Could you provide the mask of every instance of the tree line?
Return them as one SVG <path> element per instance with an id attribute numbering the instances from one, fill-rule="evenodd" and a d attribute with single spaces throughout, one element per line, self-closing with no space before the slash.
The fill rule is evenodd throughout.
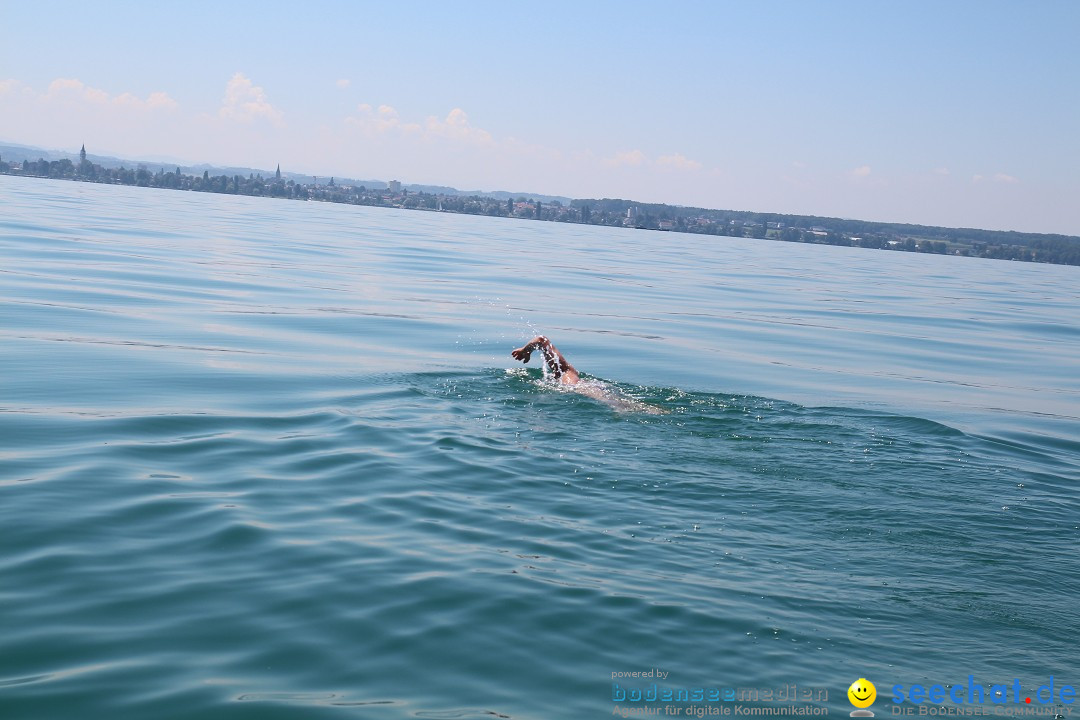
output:
<path id="1" fill-rule="evenodd" d="M 316 178 L 309 184 L 281 178 L 280 168 L 273 176 L 264 178 L 261 174 L 237 175 L 184 174 L 180 168 L 152 172 L 144 166 L 107 168 L 86 159 L 84 149 L 77 163 L 69 159 L 24 161 L 18 169 L 0 158 L 0 173 L 170 189 L 419 209 L 504 217 L 513 217 L 735 237 L 744 237 L 794 242 L 1074 265 L 1080 265 L 1080 238 L 1072 236 L 954 228 L 863 221 L 823 217 L 694 208 L 607 198 L 572 201 L 569 206 L 555 201 L 545 205 L 523 197 L 504 201 L 481 195 L 466 196 L 365 188 L 339 185 L 332 178 L 320 184 Z"/>
<path id="2" fill-rule="evenodd" d="M 1080 237 L 1064 235 L 929 226 L 745 211 L 720 210 L 633 202 L 629 199 L 575 199 L 572 205 L 591 214 L 593 224 L 626 225 L 627 210 L 635 209 L 634 226 L 656 229 L 662 221 L 670 222 L 673 230 L 684 232 L 878 249 L 1073 265 L 1080 265 Z"/>

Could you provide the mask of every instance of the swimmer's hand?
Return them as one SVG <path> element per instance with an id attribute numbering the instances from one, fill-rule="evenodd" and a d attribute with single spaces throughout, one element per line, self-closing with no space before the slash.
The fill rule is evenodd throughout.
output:
<path id="1" fill-rule="evenodd" d="M 552 347 L 549 340 L 543 336 L 537 336 L 521 347 L 512 351 L 511 354 L 514 358 L 524 363 L 528 363 L 531 357 L 531 352 L 539 348 L 545 351 Z"/>
<path id="2" fill-rule="evenodd" d="M 531 352 L 539 348 L 546 351 L 550 346 L 550 342 L 545 336 L 537 336 L 521 347 L 516 349 L 511 352 L 512 357 L 524 363 L 528 363 L 531 357 Z"/>
<path id="3" fill-rule="evenodd" d="M 577 372 L 548 339 L 543 336 L 537 336 L 523 346 L 512 351 L 511 356 L 524 363 L 528 363 L 534 350 L 540 349 L 543 359 L 550 373 L 563 384 L 573 384 L 578 382 L 579 376 Z"/>

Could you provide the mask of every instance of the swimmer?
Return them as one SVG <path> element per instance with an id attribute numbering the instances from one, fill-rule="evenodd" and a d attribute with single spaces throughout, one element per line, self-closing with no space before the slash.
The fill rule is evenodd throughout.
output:
<path id="1" fill-rule="evenodd" d="M 583 380 L 575 368 L 570 364 L 556 347 L 545 336 L 537 336 L 523 346 L 512 351 L 511 356 L 524 363 L 528 363 L 534 350 L 540 350 L 549 373 L 568 389 L 599 401 L 619 412 L 643 413 L 655 415 L 668 414 L 668 410 L 649 404 L 628 396 L 616 388 L 600 380 L 593 379 Z"/>
<path id="2" fill-rule="evenodd" d="M 579 383 L 580 379 L 578 372 L 545 336 L 537 336 L 520 348 L 514 349 L 511 353 L 512 357 L 524 363 L 528 363 L 534 350 L 540 349 L 547 367 L 550 372 L 560 383 L 568 385 L 575 385 Z"/>

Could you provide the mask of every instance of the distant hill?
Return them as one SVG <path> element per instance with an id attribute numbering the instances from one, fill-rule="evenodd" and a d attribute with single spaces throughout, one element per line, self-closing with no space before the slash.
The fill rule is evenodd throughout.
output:
<path id="1" fill-rule="evenodd" d="M 411 192 L 421 192 L 431 194 L 456 195 L 466 197 L 484 197 L 501 200 L 524 198 L 530 201 L 538 201 L 549 204 L 553 202 L 559 202 L 565 205 L 573 203 L 573 198 L 561 196 L 542 195 L 528 192 L 491 191 L 477 190 L 459 190 L 455 188 L 444 186 L 409 184 L 403 183 L 403 188 Z"/>
<path id="2" fill-rule="evenodd" d="M 24 145 L 0 145 L 0 173 L 209 192 L 393 207 L 621 227 L 879 249 L 1075 265 L 1080 266 L 1080 237 L 1061 235 L 876 222 L 851 219 L 687 207 L 610 198 L 580 199 L 506 192 L 460 191 L 450 187 L 411 185 L 390 190 L 383 181 L 333 177 L 315 177 L 293 173 L 282 174 L 286 181 L 276 181 L 272 171 L 237 167 L 223 168 L 207 165 L 185 166 L 174 161 L 130 160 L 90 155 L 87 166 L 78 163 L 78 153 L 45 150 Z M 507 202 L 521 197 L 525 203 Z"/>
<path id="3" fill-rule="evenodd" d="M 143 166 L 150 170 L 163 169 L 167 171 L 179 167 L 184 174 L 201 175 L 205 172 L 212 176 L 222 175 L 247 177 L 251 175 L 272 177 L 277 169 L 217 166 L 205 163 L 190 165 L 178 160 L 161 157 L 153 158 L 121 158 L 94 154 L 88 151 L 87 157 L 89 161 L 106 168 L 133 167 Z M 403 187 L 411 192 L 434 194 L 489 197 L 500 200 L 522 197 L 547 203 L 557 201 L 569 205 L 571 198 L 522 192 L 460 190 L 451 187 L 402 183 Z M 41 159 L 52 161 L 66 159 L 77 161 L 79 152 L 53 150 L 13 143 L 0 143 L 0 158 L 9 162 L 35 161 Z M 336 184 L 373 189 L 386 187 L 387 180 L 357 179 L 340 176 L 318 175 L 319 183 L 327 183 L 332 176 Z M 314 175 L 283 171 L 283 178 L 300 183 L 312 183 Z"/>
<path id="4" fill-rule="evenodd" d="M 77 162 L 79 155 L 78 151 L 73 152 L 57 150 L 50 150 L 37 147 L 10 143 L 0 144 L 0 158 L 9 162 L 35 161 L 41 159 L 52 161 L 67 159 Z M 167 168 L 174 168 L 178 165 L 185 167 L 174 159 L 123 159 L 110 156 L 97 155 L 87 152 L 87 160 L 107 168 L 132 167 L 144 165 L 148 168 L 152 166 L 159 166 Z"/>

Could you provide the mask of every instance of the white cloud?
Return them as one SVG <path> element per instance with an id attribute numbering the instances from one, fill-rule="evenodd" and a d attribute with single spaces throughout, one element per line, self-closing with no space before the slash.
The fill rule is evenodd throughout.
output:
<path id="1" fill-rule="evenodd" d="M 460 108 L 454 108 L 442 119 L 430 115 L 423 123 L 412 121 L 404 121 L 396 109 L 388 105 L 381 105 L 376 109 L 365 103 L 358 106 L 356 114 L 346 118 L 346 125 L 360 130 L 368 135 L 384 135 L 388 133 L 418 138 L 428 142 L 442 141 L 458 144 L 464 143 L 489 145 L 494 143 L 494 138 L 488 131 L 474 126 L 470 123 L 467 113 Z"/>
<path id="2" fill-rule="evenodd" d="M 76 78 L 58 78 L 51 82 L 43 97 L 49 100 L 70 100 L 83 101 L 100 104 L 108 101 L 109 95 L 105 91 L 87 86 Z"/>
<path id="3" fill-rule="evenodd" d="M 367 135 L 379 135 L 391 132 L 402 132 L 415 133 L 421 128 L 417 123 L 402 123 L 397 110 L 389 105 L 380 105 L 376 111 L 370 104 L 364 103 L 357 106 L 357 114 L 346 117 L 345 124 L 349 127 L 355 128 Z"/>
<path id="4" fill-rule="evenodd" d="M 947 167 L 941 167 L 933 170 L 934 174 L 942 176 L 949 176 L 951 173 Z"/>
<path id="5" fill-rule="evenodd" d="M 349 87 L 351 83 L 350 79 L 343 78 L 336 81 L 336 86 L 339 88 L 344 89 Z"/>
<path id="6" fill-rule="evenodd" d="M 128 93 L 123 94 L 114 99 L 114 103 L 132 108 L 152 110 L 175 110 L 179 104 L 166 93 L 162 92 L 153 92 L 144 101 Z"/>
<path id="7" fill-rule="evenodd" d="M 473 144 L 490 144 L 493 140 L 492 135 L 486 130 L 472 126 L 469 121 L 467 113 L 460 108 L 454 108 L 448 114 L 445 119 L 441 120 L 433 116 L 427 119 L 425 130 L 429 136 L 441 137 Z"/>
<path id="8" fill-rule="evenodd" d="M 611 158 L 605 160 L 605 164 L 616 167 L 629 166 L 640 166 L 647 163 L 647 158 L 643 152 L 637 149 L 629 151 L 622 151 L 618 152 Z"/>
<path id="9" fill-rule="evenodd" d="M 237 72 L 227 83 L 222 105 L 218 112 L 221 118 L 229 119 L 248 124 L 260 119 L 268 121 L 276 125 L 281 125 L 283 117 L 281 111 L 275 108 L 268 100 L 265 92 L 262 87 L 254 85 L 252 81 L 242 73 Z"/>
<path id="10" fill-rule="evenodd" d="M 453 107 L 445 115 L 411 116 L 392 106 L 362 103 L 345 119 L 332 140 L 324 134 L 310 149 L 308 160 L 314 160 L 320 166 L 341 163 L 343 157 L 353 159 L 361 168 L 349 171 L 360 177 L 397 177 L 437 184 L 453 184 L 459 187 L 493 187 L 500 184 L 517 185 L 519 181 L 507 181 L 506 178 L 519 177 L 526 167 L 530 173 L 529 191 L 545 192 L 544 186 L 557 186 L 550 178 L 574 175 L 575 164 L 563 153 L 511 137 L 497 137 L 487 129 L 476 126 L 463 107 Z"/>
<path id="11" fill-rule="evenodd" d="M 103 89 L 90 86 L 75 77 L 55 78 L 43 88 L 35 88 L 16 80 L 5 80 L 0 83 L 3 110 L 0 114 L 0 136 L 19 142 L 50 148 L 74 148 L 84 143 L 95 152 L 122 152 L 134 155 L 181 154 L 176 148 L 182 143 L 189 121 L 185 121 L 179 104 L 166 91 L 156 91 L 144 96 L 131 92 L 112 93 Z"/>
<path id="12" fill-rule="evenodd" d="M 174 109 L 178 107 L 178 103 L 170 97 L 165 92 L 154 92 L 149 95 L 146 101 L 147 106 L 151 108 L 159 108 Z"/>
<path id="13" fill-rule="evenodd" d="M 102 107 L 112 105 L 140 111 L 147 110 L 175 110 L 179 104 L 166 93 L 160 91 L 152 93 L 145 99 L 140 98 L 129 92 L 113 97 L 106 91 L 88 86 L 80 80 L 73 78 L 59 78 L 52 81 L 44 93 L 38 94 L 31 92 L 37 99 L 45 102 L 75 104 L 84 104 Z M 6 80 L 4 84 L 13 88 L 19 83 Z"/>
<path id="14" fill-rule="evenodd" d="M 687 158 L 681 154 L 675 152 L 675 154 L 658 157 L 656 163 L 659 166 L 678 170 L 691 171 L 699 170 L 703 167 L 701 163 Z"/>
<path id="15" fill-rule="evenodd" d="M 975 174 L 972 179 L 972 183 L 980 183 L 987 180 L 999 183 L 1012 184 L 1018 183 L 1019 181 L 1016 177 L 1003 173 L 999 172 L 989 177 L 979 174 Z"/>
<path id="16" fill-rule="evenodd" d="M 867 165 L 863 165 L 852 169 L 847 174 L 848 181 L 862 188 L 880 188 L 889 184 L 887 180 L 879 175 L 873 174 L 871 166 Z"/>

